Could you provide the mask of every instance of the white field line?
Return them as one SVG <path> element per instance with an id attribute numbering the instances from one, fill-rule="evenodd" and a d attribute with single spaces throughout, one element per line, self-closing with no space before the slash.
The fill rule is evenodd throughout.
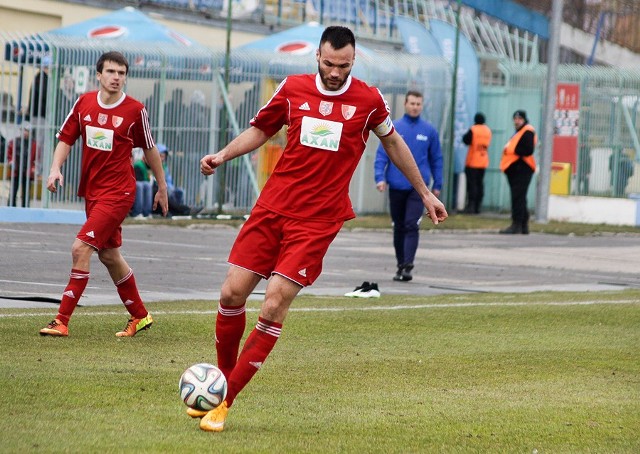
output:
<path id="1" fill-rule="evenodd" d="M 429 309 L 463 308 L 476 307 L 507 307 L 530 306 L 578 306 L 603 305 L 640 304 L 640 301 L 634 300 L 614 300 L 610 301 L 579 301 L 557 302 L 491 302 L 436 304 L 427 304 L 384 306 L 346 307 L 320 307 L 298 308 L 294 307 L 289 309 L 290 312 L 335 312 L 380 311 L 406 310 Z M 212 315 L 217 313 L 217 310 L 179 310 L 171 311 L 162 310 L 158 311 L 153 311 L 153 315 Z M 46 313 L 43 309 L 38 309 L 38 312 L 28 312 L 0 314 L 0 318 L 8 318 L 41 316 Z M 82 313 L 82 316 L 114 316 L 122 315 L 123 311 L 106 311 Z M 258 312 L 260 308 L 246 308 L 247 312 Z"/>

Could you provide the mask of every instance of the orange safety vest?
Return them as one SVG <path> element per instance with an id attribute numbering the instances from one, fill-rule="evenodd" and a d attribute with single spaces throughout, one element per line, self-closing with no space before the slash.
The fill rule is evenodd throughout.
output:
<path id="1" fill-rule="evenodd" d="M 515 133 L 506 144 L 503 150 L 503 154 L 500 165 L 500 170 L 504 172 L 506 169 L 519 159 L 521 159 L 531 167 L 535 172 L 536 168 L 536 163 L 533 155 L 521 157 L 515 153 L 516 147 L 525 131 L 530 131 L 534 133 L 534 147 L 537 143 L 537 135 L 535 135 L 535 129 L 529 124 L 525 124 L 522 128 Z"/>
<path id="2" fill-rule="evenodd" d="M 469 146 L 465 166 L 472 168 L 486 169 L 489 164 L 489 160 L 488 149 L 491 141 L 492 135 L 491 129 L 487 126 L 483 124 L 478 124 L 471 127 L 472 137 L 471 143 Z"/>

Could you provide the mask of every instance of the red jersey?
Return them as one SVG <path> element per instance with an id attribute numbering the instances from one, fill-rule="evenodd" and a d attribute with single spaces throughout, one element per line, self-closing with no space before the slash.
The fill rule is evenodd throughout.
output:
<path id="1" fill-rule="evenodd" d="M 351 219 L 355 217 L 349 197 L 349 186 L 351 178 L 365 149 L 370 130 L 380 137 L 390 135 L 394 130 L 387 103 L 377 88 L 370 87 L 360 80 L 349 76 L 344 86 L 338 91 L 329 91 L 322 88 L 319 75 L 296 75 L 285 78 L 267 104 L 261 108 L 251 121 L 251 125 L 271 136 L 278 132 L 283 125 L 287 125 L 287 145 L 259 197 L 256 204 L 287 217 L 332 222 Z"/>
<path id="2" fill-rule="evenodd" d="M 106 105 L 101 102 L 97 90 L 82 95 L 78 98 L 57 135 L 58 140 L 72 146 L 80 136 L 83 142 L 81 178 L 78 189 L 78 195 L 89 200 L 101 198 L 120 198 L 134 193 L 136 188 L 135 174 L 131 163 L 132 149 L 136 147 L 148 149 L 154 146 L 146 108 L 140 102 L 125 94 L 114 104 Z"/>

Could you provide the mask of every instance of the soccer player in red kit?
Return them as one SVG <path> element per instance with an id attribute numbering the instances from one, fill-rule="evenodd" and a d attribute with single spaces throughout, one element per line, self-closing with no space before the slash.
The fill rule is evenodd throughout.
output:
<path id="1" fill-rule="evenodd" d="M 47 189 L 55 194 L 58 185 L 62 186 L 64 181 L 61 169 L 77 139 L 82 139 L 82 163 L 78 195 L 85 198 L 86 221 L 78 233 L 72 247 L 72 266 L 69 282 L 63 293 L 57 317 L 40 331 L 41 335 L 68 336 L 68 325 L 70 318 L 84 291 L 89 280 L 91 255 L 96 251 L 101 262 L 105 265 L 130 316 L 128 323 L 122 331 L 115 333 L 119 337 L 131 337 L 141 330 L 149 328 L 153 322 L 140 297 L 132 270 L 119 251 L 122 243 L 121 224 L 128 214 L 135 200 L 136 181 L 131 161 L 133 147 L 141 147 L 158 183 L 158 191 L 154 200 L 154 209 L 159 205 L 165 216 L 168 210 L 167 187 L 160 157 L 151 133 L 147 112 L 145 106 L 123 92 L 129 66 L 125 57 L 120 52 L 107 52 L 100 57 L 96 65 L 99 90 L 83 94 L 76 102 L 57 135 L 59 141 L 54 152 L 51 169 L 47 181 Z"/>
<path id="2" fill-rule="evenodd" d="M 229 259 L 230 267 L 221 291 L 216 322 L 216 348 L 218 364 L 228 381 L 228 393 L 225 401 L 210 413 L 187 409 L 189 416 L 201 417 L 200 428 L 206 431 L 222 431 L 228 412 L 238 394 L 262 365 L 278 339 L 290 304 L 301 289 L 312 284 L 320 274 L 325 253 L 345 221 L 355 217 L 348 194 L 350 180 L 364 151 L 370 130 L 379 137 L 392 161 L 407 177 L 419 194 L 433 223 L 444 221 L 447 215 L 444 205 L 429 191 L 405 142 L 394 129 L 386 102 L 379 91 L 350 75 L 355 56 L 355 36 L 347 27 L 333 26 L 324 29 L 317 52 L 318 73 L 314 75 L 293 75 L 284 79 L 273 96 L 251 121 L 251 126 L 216 154 L 204 156 L 201 160 L 201 173 L 209 176 L 223 163 L 260 147 L 284 125 L 288 126 L 286 147 L 232 248 Z M 261 279 L 269 279 L 258 321 L 238 355 L 246 321 L 245 302 Z"/>

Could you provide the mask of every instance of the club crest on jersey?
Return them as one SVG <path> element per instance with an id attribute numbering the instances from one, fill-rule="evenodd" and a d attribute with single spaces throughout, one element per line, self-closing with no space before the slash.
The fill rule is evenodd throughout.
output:
<path id="1" fill-rule="evenodd" d="M 98 123 L 101 125 L 105 125 L 107 122 L 108 117 L 106 114 L 100 113 L 98 117 Z"/>
<path id="2" fill-rule="evenodd" d="M 342 104 L 342 114 L 346 121 L 352 118 L 356 111 L 356 106 L 346 105 Z"/>
<path id="3" fill-rule="evenodd" d="M 327 116 L 331 114 L 333 106 L 333 102 L 321 101 L 319 107 L 319 111 L 323 116 Z"/>
<path id="4" fill-rule="evenodd" d="M 122 124 L 123 120 L 123 118 L 118 116 L 112 116 L 112 125 L 117 128 L 118 127 Z"/>

